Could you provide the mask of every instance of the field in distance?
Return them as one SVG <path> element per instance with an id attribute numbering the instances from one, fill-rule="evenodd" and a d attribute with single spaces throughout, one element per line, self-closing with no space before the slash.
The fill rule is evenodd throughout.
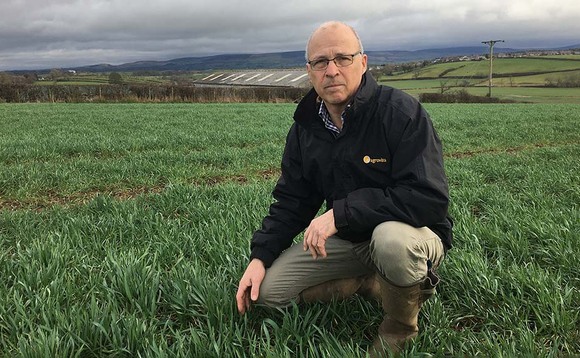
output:
<path id="1" fill-rule="evenodd" d="M 243 318 L 237 313 L 234 301 L 238 280 L 248 262 L 250 236 L 268 210 L 271 189 L 276 182 L 286 133 L 292 122 L 294 104 L 0 104 L 0 356 L 54 357 L 95 356 L 244 357 L 261 356 L 284 357 L 363 357 L 383 317 L 379 304 L 357 297 L 324 305 L 295 305 L 283 311 L 256 307 Z M 421 333 L 404 354 L 408 356 L 499 356 L 562 357 L 580 354 L 580 281 L 578 277 L 580 205 L 580 117 L 580 104 L 426 104 L 444 145 L 445 163 L 450 185 L 451 201 L 450 212 L 455 221 L 455 244 L 439 271 L 443 280 L 437 296 L 425 304 L 420 317 Z"/>
<path id="2" fill-rule="evenodd" d="M 494 75 L 492 95 L 501 99 L 518 102 L 549 103 L 580 103 L 580 55 L 550 56 L 514 58 L 496 58 L 493 62 Z M 416 68 L 407 67 L 404 72 L 400 71 L 386 75 L 384 69 L 371 66 L 374 75 L 383 83 L 403 90 L 417 97 L 422 93 L 437 93 L 463 89 L 474 95 L 485 96 L 488 92 L 489 60 L 479 60 L 477 61 L 463 61 L 443 63 L 431 63 Z M 208 76 L 209 72 L 169 72 L 142 71 L 121 73 L 122 83 L 148 85 L 190 85 L 196 80 Z M 67 73 L 62 72 L 42 75 L 36 85 L 94 85 L 110 83 L 109 73 Z"/>
<path id="3" fill-rule="evenodd" d="M 518 58 L 493 58 L 493 81 L 492 96 L 505 100 L 520 102 L 565 103 L 580 103 L 580 55 L 563 55 L 559 56 L 526 57 Z M 488 95 L 489 77 L 489 61 L 485 59 L 443 63 L 437 63 L 411 69 L 404 73 L 396 73 L 380 76 L 380 82 L 403 90 L 416 96 L 422 93 L 438 93 L 463 89 L 474 95 L 483 96 Z"/>

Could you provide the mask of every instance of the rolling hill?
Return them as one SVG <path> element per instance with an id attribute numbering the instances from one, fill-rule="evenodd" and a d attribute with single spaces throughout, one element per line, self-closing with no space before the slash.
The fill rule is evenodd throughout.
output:
<path id="1" fill-rule="evenodd" d="M 199 71 L 233 69 L 270 69 L 303 67 L 305 63 L 304 51 L 285 52 L 256 54 L 229 54 L 200 57 L 189 57 L 173 59 L 165 61 L 140 61 L 118 65 L 102 64 L 71 68 L 78 71 L 93 72 L 109 72 L 113 71 L 122 72 L 145 71 Z M 482 45 L 473 47 L 459 47 L 410 51 L 364 51 L 368 55 L 370 64 L 401 63 L 426 60 L 443 57 L 483 54 L 487 53 L 487 47 Z M 505 48 L 498 47 L 494 49 L 495 53 L 521 52 L 526 50 L 521 49 Z M 579 44 L 552 50 L 561 50 L 573 48 L 580 48 Z"/>

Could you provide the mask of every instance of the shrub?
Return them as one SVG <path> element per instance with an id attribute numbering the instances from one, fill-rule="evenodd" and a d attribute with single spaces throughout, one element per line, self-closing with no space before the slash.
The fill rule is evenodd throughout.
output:
<path id="1" fill-rule="evenodd" d="M 548 78 L 547 77 L 545 86 L 547 87 L 568 88 L 576 88 L 580 87 L 580 74 L 571 74 L 565 77 L 556 79 L 552 78 Z"/>
<path id="2" fill-rule="evenodd" d="M 453 91 L 445 93 L 423 93 L 419 95 L 419 100 L 424 103 L 492 103 L 509 102 L 507 101 L 500 101 L 500 99 L 495 97 L 479 96 L 474 95 L 470 94 L 466 89 L 460 89 L 462 90 Z"/>
<path id="3" fill-rule="evenodd" d="M 111 72 L 109 76 L 108 81 L 111 84 L 123 84 L 123 80 L 121 74 L 115 72 Z"/>
<path id="4" fill-rule="evenodd" d="M 119 84 L 81 86 L 67 85 L 56 85 L 42 86 L 18 84 L 0 84 L 0 101 L 16 103 L 31 102 L 160 102 L 254 102 L 258 103 L 277 102 L 295 102 L 305 95 L 308 90 L 307 88 L 244 87 L 200 87 L 180 85 L 175 86 L 163 85 L 152 86 L 148 85 L 117 85 Z"/>

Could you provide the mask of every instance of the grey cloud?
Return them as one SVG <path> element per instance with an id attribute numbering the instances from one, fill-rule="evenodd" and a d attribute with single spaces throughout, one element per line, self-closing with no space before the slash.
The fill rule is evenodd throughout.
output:
<path id="1" fill-rule="evenodd" d="M 556 45 L 574 44 L 580 32 L 580 3 L 576 0 L 556 0 L 548 2 L 535 0 L 489 0 L 482 2 L 459 0 L 409 1 L 383 0 L 363 0 L 358 2 L 339 0 L 300 1 L 279 3 L 265 0 L 195 0 L 168 0 L 162 1 L 138 0 L 9 0 L 2 7 L 0 22 L 0 70 L 9 69 L 80 65 L 104 62 L 119 63 L 145 59 L 167 59 L 176 56 L 199 56 L 219 53 L 288 51 L 302 50 L 310 33 L 320 23 L 333 19 L 344 20 L 356 27 L 367 49 L 418 49 L 432 47 L 464 45 L 477 45 L 482 40 L 494 37 L 505 37 L 513 47 L 525 47 L 544 42 Z"/>

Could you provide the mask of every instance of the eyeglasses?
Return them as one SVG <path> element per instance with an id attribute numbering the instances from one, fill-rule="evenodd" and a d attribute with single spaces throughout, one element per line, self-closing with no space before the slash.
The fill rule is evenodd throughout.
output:
<path id="1" fill-rule="evenodd" d="M 348 55 L 338 55 L 331 59 L 324 58 L 312 60 L 307 62 L 311 67 L 311 69 L 317 71 L 321 71 L 327 69 L 329 62 L 332 60 L 337 67 L 346 67 L 351 65 L 354 61 L 354 57 L 362 53 L 362 51 L 359 51 L 354 54 Z"/>

